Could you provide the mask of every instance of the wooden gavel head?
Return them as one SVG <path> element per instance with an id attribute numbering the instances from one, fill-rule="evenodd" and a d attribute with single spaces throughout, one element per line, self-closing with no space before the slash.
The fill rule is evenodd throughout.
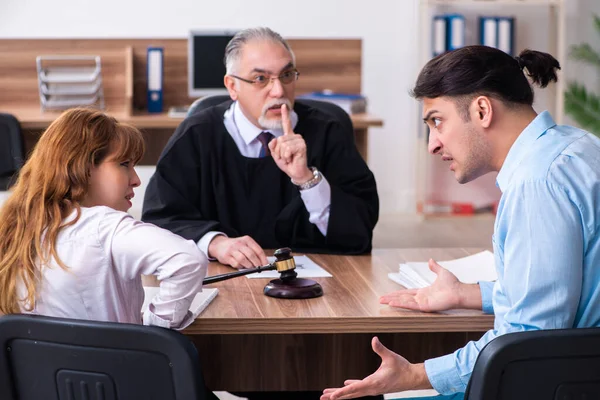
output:
<path id="1" fill-rule="evenodd" d="M 309 279 L 297 278 L 297 274 L 295 271 L 296 265 L 292 255 L 290 248 L 280 248 L 275 251 L 274 255 L 276 259 L 274 263 L 276 269 L 280 274 L 280 279 L 275 279 L 269 282 L 265 287 L 264 294 L 271 297 L 294 299 L 305 299 L 318 297 L 323 295 L 322 287 L 316 282 Z"/>
<path id="2" fill-rule="evenodd" d="M 281 275 L 281 281 L 287 282 L 291 280 L 296 279 L 297 275 L 295 271 L 296 266 L 295 261 L 291 253 L 291 249 L 287 247 L 278 249 L 273 253 L 276 259 L 273 264 L 275 265 L 276 269 Z"/>

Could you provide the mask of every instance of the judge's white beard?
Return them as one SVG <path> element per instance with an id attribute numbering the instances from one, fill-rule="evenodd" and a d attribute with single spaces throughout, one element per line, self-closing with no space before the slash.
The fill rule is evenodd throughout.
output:
<path id="1" fill-rule="evenodd" d="M 258 120 L 259 125 L 264 129 L 270 130 L 277 129 L 282 129 L 282 122 L 281 118 L 277 118 L 273 119 L 267 117 L 266 115 L 269 109 L 275 106 L 280 106 L 284 104 L 286 105 L 289 111 L 291 111 L 291 101 L 285 98 L 273 100 L 265 104 L 262 110 L 261 115 Z"/>

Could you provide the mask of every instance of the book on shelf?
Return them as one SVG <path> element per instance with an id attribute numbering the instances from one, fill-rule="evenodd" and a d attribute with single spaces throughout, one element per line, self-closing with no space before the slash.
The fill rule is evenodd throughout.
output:
<path id="1" fill-rule="evenodd" d="M 185 106 L 174 106 L 169 108 L 168 115 L 171 118 L 186 118 L 187 115 L 190 107 L 191 106 L 187 105 Z"/>
<path id="2" fill-rule="evenodd" d="M 482 252 L 458 259 L 438 262 L 438 264 L 451 272 L 463 283 L 473 284 L 482 281 L 493 281 L 497 280 L 497 273 L 495 267 L 495 262 L 493 253 L 487 250 Z M 430 286 L 435 280 L 437 275 L 429 269 L 428 262 L 409 262 L 400 264 L 398 272 L 387 274 L 390 279 L 408 289 L 416 289 Z"/>
<path id="3" fill-rule="evenodd" d="M 498 206 L 498 202 L 477 204 L 469 202 L 437 202 L 426 201 L 422 202 L 419 202 L 417 206 L 417 212 L 424 214 L 441 214 L 464 215 L 470 215 L 490 213 L 495 214 L 497 213 Z"/>
<path id="4" fill-rule="evenodd" d="M 204 310 L 218 294 L 218 288 L 203 288 L 202 292 L 198 292 L 193 299 L 189 309 L 194 317 L 195 318 L 203 312 Z M 154 298 L 159 292 L 159 287 L 144 287 L 144 292 L 145 296 L 144 301 L 142 308 L 142 312 L 148 309 L 149 304 L 152 298 Z"/>
<path id="5" fill-rule="evenodd" d="M 366 112 L 367 101 L 365 97 L 359 94 L 338 93 L 328 90 L 317 92 L 313 92 L 301 95 L 296 98 L 300 99 L 317 100 L 333 103 L 337 105 L 349 114 L 357 114 Z"/>

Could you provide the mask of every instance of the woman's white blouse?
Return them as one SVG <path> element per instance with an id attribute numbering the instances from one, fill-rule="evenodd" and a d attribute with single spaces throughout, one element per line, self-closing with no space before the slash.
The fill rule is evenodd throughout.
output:
<path id="1" fill-rule="evenodd" d="M 81 216 L 75 224 L 62 228 L 57 239 L 56 249 L 59 256 L 68 269 L 61 268 L 53 258 L 48 265 L 41 266 L 41 279 L 37 287 L 36 303 L 32 313 L 58 317 L 144 324 L 176 329 L 183 329 L 194 320 L 188 309 L 195 295 L 202 287 L 202 281 L 206 274 L 208 260 L 195 243 L 156 226 L 136 220 L 128 214 L 107 207 L 81 208 Z M 140 275 L 156 275 L 160 285 L 159 294 L 152 299 L 148 310 L 142 317 L 141 308 L 145 297 Z M 18 288 L 21 298 L 25 297 L 25 288 L 22 283 Z M 76 215 L 74 211 L 65 221 L 72 221 Z"/>

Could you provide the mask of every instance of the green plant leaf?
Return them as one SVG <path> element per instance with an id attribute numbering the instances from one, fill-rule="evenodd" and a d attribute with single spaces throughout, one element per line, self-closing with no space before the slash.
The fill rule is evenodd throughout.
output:
<path id="1" fill-rule="evenodd" d="M 575 60 L 582 61 L 596 66 L 600 68 L 600 54 L 593 50 L 589 44 L 582 44 L 576 45 L 571 46 L 570 51 L 570 57 Z"/>
<path id="2" fill-rule="evenodd" d="M 565 112 L 575 120 L 581 127 L 600 137 L 600 97 L 592 93 L 589 93 L 583 85 L 571 81 L 568 85 L 565 95 Z"/>

